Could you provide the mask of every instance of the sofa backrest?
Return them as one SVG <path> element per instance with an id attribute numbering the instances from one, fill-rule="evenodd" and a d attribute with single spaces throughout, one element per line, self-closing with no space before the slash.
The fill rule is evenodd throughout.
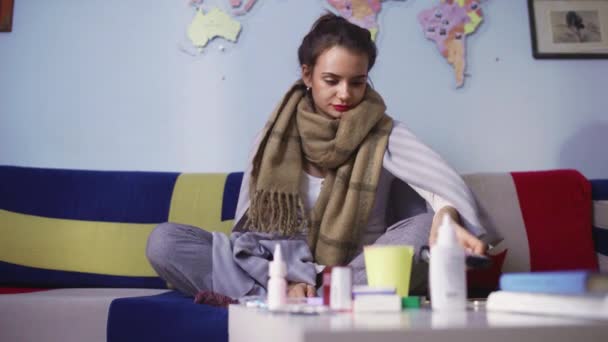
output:
<path id="1" fill-rule="evenodd" d="M 201 227 L 211 231 L 229 232 L 233 222 L 243 172 L 225 174 L 91 171 L 0 166 L 0 286 L 49 287 L 140 287 L 163 288 L 166 284 L 158 278 L 144 256 L 147 237 L 156 224 L 169 221 Z M 479 203 L 484 224 L 505 239 L 491 251 L 498 267 L 490 282 L 496 282 L 499 272 L 581 268 L 598 269 L 608 271 L 608 180 L 595 180 L 590 183 L 578 172 L 570 169 L 519 173 L 478 173 L 463 176 Z M 593 195 L 593 222 L 591 213 Z"/>
<path id="2" fill-rule="evenodd" d="M 145 247 L 148 235 L 157 224 L 168 221 L 199 226 L 211 231 L 229 232 L 233 221 L 242 173 L 226 174 L 188 174 L 153 172 L 126 172 L 69 170 L 0 166 L 0 286 L 47 287 L 125 287 L 160 288 L 165 287 L 145 258 Z"/>

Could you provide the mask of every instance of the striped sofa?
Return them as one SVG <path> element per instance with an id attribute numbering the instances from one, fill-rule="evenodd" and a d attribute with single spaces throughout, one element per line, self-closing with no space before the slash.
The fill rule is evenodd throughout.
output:
<path id="1" fill-rule="evenodd" d="M 146 260 L 144 250 L 148 234 L 157 223 L 171 221 L 203 227 L 209 230 L 228 232 L 233 222 L 242 173 L 214 174 L 69 170 L 0 166 L 0 341 L 227 341 L 227 309 L 192 304 L 192 299 L 171 290 L 156 275 Z M 469 274 L 470 288 L 494 289 L 500 272 L 583 268 L 607 270 L 608 263 L 608 180 L 588 180 L 573 169 L 532 172 L 477 174 L 465 175 L 465 179 L 478 199 L 486 226 L 503 239 L 492 251 L 495 268 Z M 400 203 L 398 192 L 393 203 Z"/>

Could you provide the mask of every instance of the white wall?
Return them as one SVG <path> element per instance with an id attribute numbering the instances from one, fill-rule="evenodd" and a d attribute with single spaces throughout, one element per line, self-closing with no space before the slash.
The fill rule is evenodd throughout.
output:
<path id="1" fill-rule="evenodd" d="M 287 87 L 298 77 L 296 50 L 303 35 L 326 6 L 324 0 L 259 0 L 250 14 L 242 18 L 243 28 L 238 45 L 219 40 L 212 42 L 203 55 L 192 56 L 180 50 L 192 51 L 184 34 L 193 14 L 186 0 L 87 0 L 16 0 L 12 33 L 0 33 L 0 164 L 87 169 L 189 171 L 231 171 L 243 169 L 251 140 Z M 406 123 L 461 172 L 534 170 L 556 168 L 577 168 L 590 178 L 608 177 L 608 94 L 605 83 L 608 79 L 608 60 L 536 60 L 532 59 L 526 0 L 488 0 L 484 6 L 486 21 L 468 41 L 468 78 L 464 88 L 455 90 L 452 69 L 437 52 L 433 43 L 424 39 L 416 20 L 417 12 L 438 2 L 433 0 L 384 1 L 378 45 L 381 53 L 371 77 L 376 88 L 383 94 L 390 114 Z"/>

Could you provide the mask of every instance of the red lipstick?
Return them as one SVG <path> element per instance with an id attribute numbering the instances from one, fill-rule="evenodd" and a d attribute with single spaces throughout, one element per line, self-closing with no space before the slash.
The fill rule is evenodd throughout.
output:
<path id="1" fill-rule="evenodd" d="M 332 105 L 335 110 L 340 112 L 344 112 L 350 109 L 350 106 L 342 105 Z"/>

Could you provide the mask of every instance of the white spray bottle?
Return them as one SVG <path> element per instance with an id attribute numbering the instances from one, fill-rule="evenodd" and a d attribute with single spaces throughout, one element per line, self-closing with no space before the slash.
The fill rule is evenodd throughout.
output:
<path id="1" fill-rule="evenodd" d="M 269 310 L 275 310 L 280 308 L 286 304 L 287 290 L 287 283 L 285 278 L 286 274 L 286 264 L 283 260 L 280 244 L 276 244 L 273 256 L 273 261 L 269 262 L 269 277 L 267 289 L 267 304 Z"/>
<path id="2" fill-rule="evenodd" d="M 467 294 L 466 281 L 465 254 L 464 250 L 460 245 L 457 239 L 456 232 L 451 222 L 450 218 L 446 213 L 438 230 L 438 235 L 436 244 L 431 247 L 429 270 L 430 296 L 432 309 L 438 311 L 448 311 L 465 310 Z"/>

